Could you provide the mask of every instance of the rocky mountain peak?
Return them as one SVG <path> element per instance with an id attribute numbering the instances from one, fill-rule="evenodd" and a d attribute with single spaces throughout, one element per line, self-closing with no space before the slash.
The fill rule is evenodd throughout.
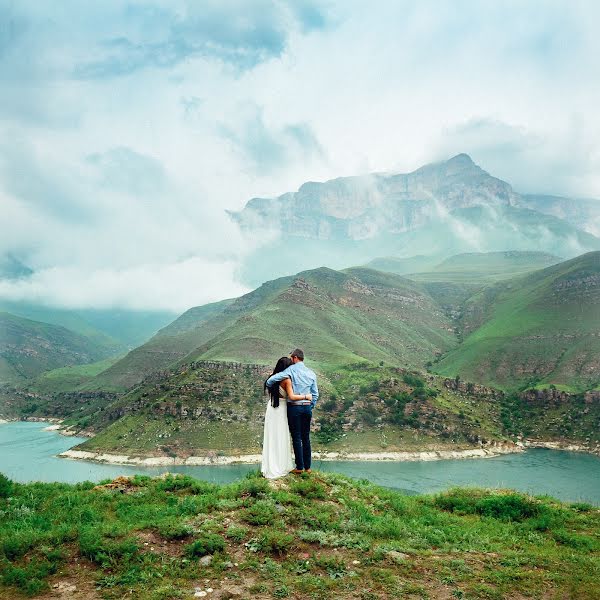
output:
<path id="1" fill-rule="evenodd" d="M 443 162 L 428 164 L 408 174 L 393 174 L 375 173 L 368 175 L 338 178 L 324 182 L 308 182 L 302 185 L 297 192 L 287 193 L 272 199 L 253 198 L 241 212 L 230 214 L 245 230 L 264 228 L 275 222 L 288 235 L 313 239 L 336 239 L 357 240 L 374 238 L 382 234 L 407 232 L 423 226 L 443 210 L 449 211 L 483 205 L 500 206 L 512 205 L 517 196 L 509 184 L 493 177 L 475 164 L 467 154 L 461 153 Z"/>

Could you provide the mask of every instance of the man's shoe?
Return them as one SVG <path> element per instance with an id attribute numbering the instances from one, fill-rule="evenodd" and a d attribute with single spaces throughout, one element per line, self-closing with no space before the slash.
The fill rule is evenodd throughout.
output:
<path id="1" fill-rule="evenodd" d="M 296 474 L 296 475 L 304 473 L 303 472 L 303 470 L 299 469 L 294 469 L 289 472 L 292 474 Z"/>
<path id="2" fill-rule="evenodd" d="M 309 467 L 307 470 L 306 468 L 304 472 L 308 474 L 312 473 L 311 469 Z"/>

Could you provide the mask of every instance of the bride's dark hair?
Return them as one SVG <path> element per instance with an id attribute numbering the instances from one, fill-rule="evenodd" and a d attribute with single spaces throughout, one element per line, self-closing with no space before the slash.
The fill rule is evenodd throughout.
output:
<path id="1" fill-rule="evenodd" d="M 264 392 L 269 394 L 271 401 L 271 405 L 275 408 L 279 406 L 279 382 L 276 383 L 270 386 L 267 386 L 267 382 L 265 380 L 264 387 Z M 285 356 L 286 357 L 282 357 L 278 360 L 272 373 L 274 375 L 284 370 L 294 363 L 289 357 Z"/>

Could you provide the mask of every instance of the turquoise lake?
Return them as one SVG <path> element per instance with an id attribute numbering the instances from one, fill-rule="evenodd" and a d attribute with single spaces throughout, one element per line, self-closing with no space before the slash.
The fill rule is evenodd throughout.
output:
<path id="1" fill-rule="evenodd" d="M 565 501 L 585 501 L 600 506 L 600 457 L 585 454 L 541 449 L 532 449 L 525 452 L 483 459 L 445 460 L 429 462 L 314 462 L 313 467 L 318 470 L 337 472 L 360 479 L 367 479 L 379 485 L 394 488 L 410 494 L 436 492 L 454 486 L 473 486 L 497 488 L 511 488 L 538 495 L 549 495 Z M 236 465 L 226 466 L 149 468 L 101 464 L 57 458 L 58 454 L 81 442 L 82 438 L 64 437 L 53 431 L 44 431 L 45 423 L 13 422 L 0 425 L 0 471 L 18 482 L 41 481 L 77 482 L 86 480 L 95 481 L 138 473 L 153 475 L 169 472 L 185 473 L 198 478 L 218 483 L 233 481 L 256 469 L 258 465 Z"/>

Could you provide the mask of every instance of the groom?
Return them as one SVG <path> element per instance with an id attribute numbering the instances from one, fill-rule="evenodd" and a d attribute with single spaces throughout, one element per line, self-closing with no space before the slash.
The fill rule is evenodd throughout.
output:
<path id="1" fill-rule="evenodd" d="M 312 416 L 312 411 L 317 402 L 319 395 L 315 373 L 304 365 L 304 352 L 300 349 L 296 349 L 290 354 L 293 364 L 283 371 L 271 376 L 267 381 L 267 387 L 286 378 L 291 378 L 292 387 L 295 394 L 306 396 L 305 400 L 287 400 L 287 409 L 288 425 L 292 438 L 296 467 L 291 473 L 299 474 L 304 471 L 308 473 L 311 471 L 311 457 L 310 428 Z"/>

